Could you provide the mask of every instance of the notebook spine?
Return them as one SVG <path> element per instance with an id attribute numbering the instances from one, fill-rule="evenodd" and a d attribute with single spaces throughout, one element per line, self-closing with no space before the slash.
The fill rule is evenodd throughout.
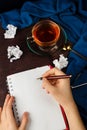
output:
<path id="1" fill-rule="evenodd" d="M 14 96 L 14 91 L 13 86 L 11 80 L 11 78 L 7 77 L 7 84 L 8 88 L 7 86 L 8 92 L 11 96 Z M 13 111 L 16 121 L 19 126 L 20 122 L 20 121 L 17 110 L 16 99 L 14 99 L 13 106 Z"/>

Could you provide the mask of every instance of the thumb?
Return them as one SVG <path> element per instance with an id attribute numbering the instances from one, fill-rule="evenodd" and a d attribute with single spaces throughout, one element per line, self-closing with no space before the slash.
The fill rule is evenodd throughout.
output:
<path id="1" fill-rule="evenodd" d="M 26 128 L 28 121 L 28 112 L 25 112 L 22 117 L 22 120 L 20 125 L 19 130 L 26 130 Z"/>

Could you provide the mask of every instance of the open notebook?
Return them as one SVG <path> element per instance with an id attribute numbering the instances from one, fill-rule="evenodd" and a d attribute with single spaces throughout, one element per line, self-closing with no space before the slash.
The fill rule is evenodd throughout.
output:
<path id="1" fill-rule="evenodd" d="M 21 72 L 17 73 L 7 76 L 7 80 L 9 92 L 11 95 L 15 96 L 15 102 L 13 105 L 13 106 L 15 117 L 18 123 L 20 121 L 23 113 L 24 112 L 26 111 L 29 112 L 31 121 L 30 126 L 28 123 L 27 130 L 62 130 L 66 128 L 66 127 L 62 113 L 59 105 L 50 94 L 46 94 L 48 93 L 43 89 L 42 89 L 41 85 L 42 81 L 41 80 L 37 80 L 37 78 L 41 76 L 43 73 L 49 69 L 49 66 L 42 66 L 44 67 L 33 68 L 35 69 L 28 70 Z"/>

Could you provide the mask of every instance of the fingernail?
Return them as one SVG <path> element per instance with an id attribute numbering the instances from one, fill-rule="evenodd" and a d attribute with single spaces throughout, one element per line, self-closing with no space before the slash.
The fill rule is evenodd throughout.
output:
<path id="1" fill-rule="evenodd" d="M 46 89 L 44 87 L 41 88 Z"/>
<path id="2" fill-rule="evenodd" d="M 48 92 L 47 92 L 48 94 L 50 93 Z"/>

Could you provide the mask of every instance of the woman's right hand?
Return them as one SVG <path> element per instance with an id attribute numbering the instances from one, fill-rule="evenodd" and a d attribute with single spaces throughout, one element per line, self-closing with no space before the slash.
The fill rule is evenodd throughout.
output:
<path id="1" fill-rule="evenodd" d="M 46 89 L 46 91 L 52 95 L 62 106 L 64 106 L 68 103 L 73 101 L 72 92 L 71 93 L 70 83 L 70 79 L 69 78 L 63 79 L 49 80 L 46 79 L 47 76 L 58 75 L 62 75 L 66 74 L 64 73 L 58 69 L 56 68 L 52 68 L 54 69 L 51 69 L 46 72 L 41 76 L 45 77 L 43 78 L 42 87 Z"/>
<path id="2" fill-rule="evenodd" d="M 69 78 L 63 79 L 51 80 L 47 80 L 46 78 L 47 76 L 58 75 L 62 75 L 66 74 L 56 68 L 52 68 L 54 69 L 51 69 L 46 72 L 41 76 L 45 77 L 43 78 L 42 87 L 46 89 L 46 91 L 52 95 L 58 102 L 63 107 L 66 114 L 69 125 L 70 130 L 86 130 L 84 126 L 79 113 L 77 107 L 73 98 L 72 93 L 70 86 L 70 80 Z"/>

